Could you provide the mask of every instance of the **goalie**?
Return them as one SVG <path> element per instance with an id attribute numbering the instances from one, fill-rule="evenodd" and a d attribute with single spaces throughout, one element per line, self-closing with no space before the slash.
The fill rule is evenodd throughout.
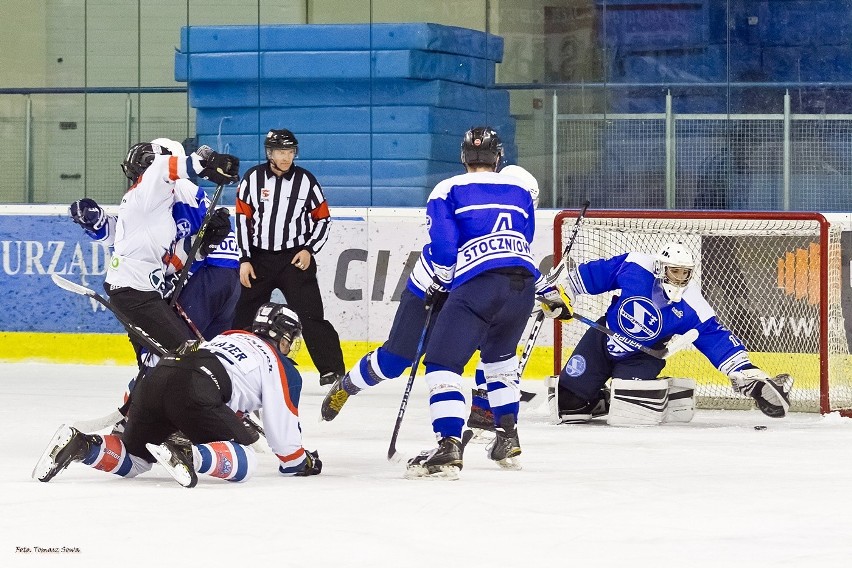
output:
<path id="1" fill-rule="evenodd" d="M 752 363 L 742 342 L 717 319 L 714 311 L 692 279 L 695 268 L 693 256 L 681 241 L 664 245 L 656 256 L 635 252 L 579 264 L 568 276 L 568 285 L 542 303 L 545 314 L 550 318 L 571 319 L 571 299 L 580 294 L 598 294 L 620 290 L 599 322 L 617 335 L 611 336 L 591 328 L 583 335 L 558 377 L 551 377 L 548 392 L 551 416 L 556 423 L 583 423 L 608 413 L 608 423 L 615 425 L 651 425 L 663 422 L 689 422 L 694 414 L 694 380 L 679 378 L 658 378 L 665 365 L 665 360 L 640 351 L 634 343 L 657 349 L 667 346 L 669 354 L 676 350 L 675 344 L 693 341 L 694 345 L 714 366 L 727 375 L 735 392 L 754 398 L 759 409 L 769 417 L 784 417 L 789 409 L 789 394 L 793 380 L 788 374 L 772 378 Z M 603 388 L 611 377 L 610 389 Z"/>

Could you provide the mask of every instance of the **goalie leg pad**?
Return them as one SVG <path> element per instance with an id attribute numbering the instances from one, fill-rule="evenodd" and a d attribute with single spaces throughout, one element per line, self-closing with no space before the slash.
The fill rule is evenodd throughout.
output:
<path id="1" fill-rule="evenodd" d="M 611 384 L 611 392 L 610 407 L 607 421 L 609 425 L 618 426 L 648 426 L 657 425 L 661 423 L 668 404 L 669 379 L 643 380 L 627 380 L 613 378 Z"/>
<path id="2" fill-rule="evenodd" d="M 695 412 L 695 400 L 694 396 L 696 383 L 695 380 L 687 378 L 669 378 L 668 404 L 664 413 L 662 422 L 667 423 L 688 423 L 693 419 Z"/>

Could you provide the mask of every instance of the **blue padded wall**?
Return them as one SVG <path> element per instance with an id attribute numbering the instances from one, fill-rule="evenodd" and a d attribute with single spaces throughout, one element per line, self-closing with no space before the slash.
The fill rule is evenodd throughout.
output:
<path id="1" fill-rule="evenodd" d="M 190 104 L 197 109 L 196 128 L 199 142 L 239 156 L 244 170 L 265 159 L 262 138 L 270 128 L 289 128 L 300 140 L 298 163 L 312 171 L 322 184 L 331 205 L 423 206 L 432 187 L 441 179 L 463 172 L 458 150 L 464 132 L 472 126 L 487 124 L 498 130 L 507 152 L 507 161 L 517 161 L 514 120 L 509 114 L 509 91 L 494 88 L 495 66 L 502 58 L 503 38 L 468 29 L 421 23 L 415 24 L 289 25 L 184 27 L 181 32 L 181 48 L 175 56 L 175 80 L 188 82 Z"/>

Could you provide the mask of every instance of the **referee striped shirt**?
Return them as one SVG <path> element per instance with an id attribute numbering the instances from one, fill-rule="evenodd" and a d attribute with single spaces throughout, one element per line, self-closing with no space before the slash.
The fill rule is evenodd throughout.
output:
<path id="1" fill-rule="evenodd" d="M 251 258 L 250 250 L 252 246 L 266 251 L 275 252 L 287 249 L 306 249 L 314 256 L 327 241 L 330 224 L 330 215 L 327 203 L 317 180 L 308 170 L 295 165 L 279 177 L 272 172 L 268 162 L 250 169 L 245 173 L 237 190 L 236 209 L 237 236 L 242 261 L 247 261 Z"/>

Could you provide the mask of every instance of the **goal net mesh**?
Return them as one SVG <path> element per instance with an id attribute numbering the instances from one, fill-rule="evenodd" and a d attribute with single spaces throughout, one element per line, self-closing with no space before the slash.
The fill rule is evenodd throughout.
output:
<path id="1" fill-rule="evenodd" d="M 634 251 L 655 254 L 667 243 L 680 240 L 687 246 L 697 261 L 693 279 L 717 314 L 718 319 L 743 342 L 753 362 L 771 376 L 787 372 L 795 378 L 790 407 L 797 411 L 824 411 L 852 407 L 852 367 L 841 308 L 840 228 L 829 226 L 819 214 L 769 218 L 769 214 L 719 213 L 717 217 L 705 212 L 599 212 L 588 213 L 569 254 L 568 270 L 580 263 Z M 752 408 L 752 400 L 734 393 L 726 376 L 712 366 L 700 352 L 691 345 L 669 358 L 662 375 L 696 379 L 699 408 Z M 589 328 L 578 321 L 558 325 L 555 354 L 559 368 L 568 360 L 574 345 Z M 614 293 L 577 297 L 576 311 L 594 319 L 603 315 Z M 565 211 L 556 218 L 562 241 L 555 243 L 561 252 L 569 240 L 577 214 Z M 822 298 L 827 298 L 827 309 L 822 309 Z M 825 339 L 821 330 L 827 328 Z"/>

